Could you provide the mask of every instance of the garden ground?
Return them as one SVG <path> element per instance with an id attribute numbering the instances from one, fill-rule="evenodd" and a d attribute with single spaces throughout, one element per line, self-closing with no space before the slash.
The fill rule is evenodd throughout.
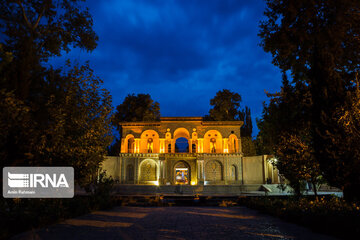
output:
<path id="1" fill-rule="evenodd" d="M 318 239 L 334 239 L 332 237 L 312 232 L 311 230 L 297 225 L 285 222 L 277 218 L 262 214 L 257 211 L 244 207 L 231 207 L 227 208 L 221 207 L 127 207 L 117 207 L 107 211 L 98 211 L 80 217 L 67 220 L 61 223 L 37 230 L 31 231 L 16 236 L 12 239 L 127 239 Z"/>

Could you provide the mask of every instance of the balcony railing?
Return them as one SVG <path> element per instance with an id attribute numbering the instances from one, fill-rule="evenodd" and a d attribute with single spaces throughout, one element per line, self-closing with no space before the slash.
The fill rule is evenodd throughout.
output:
<path id="1" fill-rule="evenodd" d="M 196 157 L 213 156 L 227 156 L 231 157 L 232 156 L 236 156 L 240 157 L 244 155 L 241 153 L 120 153 L 119 156 L 122 157 L 141 157 L 158 158 L 156 157 L 164 158 L 165 156 L 168 157 L 175 157 L 179 158 L 184 157 Z"/>

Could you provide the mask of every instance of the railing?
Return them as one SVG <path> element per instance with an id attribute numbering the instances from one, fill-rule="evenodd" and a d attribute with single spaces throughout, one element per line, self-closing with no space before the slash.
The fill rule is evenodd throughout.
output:
<path id="1" fill-rule="evenodd" d="M 122 157 L 166 157 L 164 156 L 171 157 L 192 157 L 217 156 L 228 156 L 230 157 L 235 156 L 240 157 L 244 155 L 241 153 L 120 153 L 119 156 Z"/>

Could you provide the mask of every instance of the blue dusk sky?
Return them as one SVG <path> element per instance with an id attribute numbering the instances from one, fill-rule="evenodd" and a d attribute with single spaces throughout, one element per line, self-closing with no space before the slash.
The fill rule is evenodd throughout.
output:
<path id="1" fill-rule="evenodd" d="M 121 103 L 128 94 L 149 93 L 154 101 L 160 102 L 161 116 L 204 116 L 210 110 L 210 99 L 214 97 L 217 91 L 227 89 L 239 93 L 242 97 L 242 107 L 249 106 L 252 112 L 254 131 L 254 135 L 258 134 L 255 119 L 261 117 L 262 103 L 267 100 L 264 90 L 271 92 L 279 91 L 281 83 L 281 71 L 271 63 L 271 55 L 264 52 L 259 45 L 261 39 L 257 36 L 259 29 L 259 22 L 263 17 L 265 4 L 263 0 L 234 1 L 220 0 L 177 0 L 148 1 L 142 0 L 107 0 L 103 1 L 93 0 L 85 3 L 93 17 L 94 29 L 99 37 L 98 46 L 91 54 L 76 48 L 59 58 L 51 60 L 56 65 L 62 65 L 68 57 L 74 62 L 82 63 L 88 60 L 96 75 L 104 80 L 103 86 L 111 92 L 114 107 Z"/>

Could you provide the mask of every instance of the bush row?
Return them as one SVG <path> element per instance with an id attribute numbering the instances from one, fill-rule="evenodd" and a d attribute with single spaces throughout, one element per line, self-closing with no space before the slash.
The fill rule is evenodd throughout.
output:
<path id="1" fill-rule="evenodd" d="M 293 222 L 309 227 L 315 231 L 324 233 L 334 235 L 343 239 L 349 239 L 354 236 L 359 236 L 360 232 L 360 205 L 355 203 L 349 203 L 337 197 L 327 197 L 315 198 L 311 197 L 293 198 L 261 197 L 246 197 L 239 200 L 240 204 L 284 219 Z"/>

